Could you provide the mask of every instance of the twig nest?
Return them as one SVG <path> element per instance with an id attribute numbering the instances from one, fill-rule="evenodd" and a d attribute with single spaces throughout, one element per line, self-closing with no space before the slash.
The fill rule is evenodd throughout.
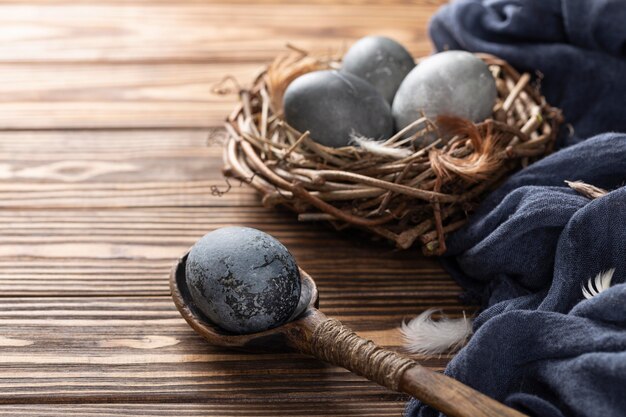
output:
<path id="1" fill-rule="evenodd" d="M 393 132 L 393 123 L 390 106 L 373 86 L 357 76 L 333 70 L 309 72 L 294 80 L 288 87 L 284 95 L 284 104 L 285 118 L 289 125 L 302 132 L 309 132 L 312 139 L 321 144 L 331 147 L 339 147 L 348 146 L 353 135 L 364 136 L 370 138 L 385 139 L 390 137 Z"/>
<path id="2" fill-rule="evenodd" d="M 341 71 L 350 73 L 364 79 L 374 86 L 391 105 L 398 88 L 406 76 L 415 66 L 414 59 L 406 49 L 399 43 L 389 38 L 381 36 L 367 36 L 356 42 L 343 57 Z"/>
<path id="3" fill-rule="evenodd" d="M 487 65 L 481 59 L 466 51 L 446 51 L 431 56 L 423 60 L 406 76 L 399 88 L 393 103 L 392 112 L 397 127 L 401 129 L 406 127 L 422 116 L 434 120 L 439 116 L 454 116 L 474 122 L 480 122 L 491 116 L 497 95 L 495 80 Z"/>
<path id="4" fill-rule="evenodd" d="M 339 229 L 356 226 L 393 241 L 399 248 L 407 248 L 418 242 L 428 256 L 445 253 L 445 235 L 461 227 L 482 198 L 515 170 L 549 153 L 552 149 L 562 117 L 559 110 L 548 105 L 529 74 L 520 74 L 504 61 L 489 55 L 460 55 L 464 65 L 433 77 L 449 84 L 437 86 L 454 98 L 458 89 L 462 96 L 483 97 L 479 106 L 460 106 L 457 114 L 466 118 L 450 116 L 428 117 L 441 111 L 442 107 L 424 108 L 428 115 L 417 112 L 400 119 L 402 129 L 387 139 L 372 141 L 389 134 L 381 101 L 387 105 L 381 95 L 374 90 L 380 99 L 366 117 L 360 115 L 337 131 L 325 130 L 337 125 L 337 106 L 324 100 L 326 82 L 344 83 L 347 79 L 324 73 L 325 82 L 316 82 L 318 91 L 306 92 L 312 99 L 296 98 L 304 103 L 292 114 L 283 113 L 283 93 L 291 81 L 306 73 L 340 67 L 340 62 L 293 54 L 279 57 L 256 79 L 251 87 L 240 92 L 241 103 L 227 120 L 226 128 L 230 134 L 225 149 L 225 175 L 237 178 L 258 190 L 267 206 L 284 205 L 297 212 L 300 221 L 328 221 Z M 370 105 L 352 93 L 352 86 L 366 82 L 354 76 L 358 81 L 346 83 L 345 107 L 366 108 Z M 368 137 L 355 140 L 350 146 L 334 147 L 343 144 L 352 129 Z M 431 97 L 436 86 L 416 87 L 425 89 L 423 95 L 416 91 L 406 94 L 417 100 L 421 97 Z M 370 127 L 377 116 L 376 126 L 384 127 L 374 132 L 358 131 L 362 126 Z M 288 90 L 284 102 L 286 113 L 294 103 Z M 393 100 L 404 106 L 400 98 L 402 85 Z M 427 136 L 433 138 L 431 145 L 420 145 Z M 298 122 L 299 118 L 316 122 L 307 126 Z M 457 81 L 474 79 L 474 86 Z M 456 98 L 446 102 L 455 110 Z M 477 88 L 483 77 L 488 87 Z M 422 61 L 414 71 L 427 66 Z M 316 131 L 323 141 L 315 142 Z M 473 93 L 475 87 L 483 92 Z"/>
<path id="5" fill-rule="evenodd" d="M 301 286 L 299 270 L 291 254 L 281 243 L 271 236 L 258 230 L 244 227 L 226 227 L 208 233 L 191 248 L 186 264 L 186 282 L 195 305 L 214 323 L 223 329 L 239 334 L 252 333 L 279 326 L 289 320 L 296 309 L 300 298 Z"/>

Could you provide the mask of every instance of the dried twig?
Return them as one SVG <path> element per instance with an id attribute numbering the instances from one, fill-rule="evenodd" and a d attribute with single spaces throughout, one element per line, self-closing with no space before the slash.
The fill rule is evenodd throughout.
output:
<path id="1" fill-rule="evenodd" d="M 549 153 L 553 146 L 562 117 L 559 110 L 548 105 L 527 74 L 520 74 L 505 62 L 493 56 L 478 54 L 489 66 L 496 79 L 498 98 L 495 104 L 493 118 L 478 124 L 452 118 L 431 121 L 423 117 L 413 123 L 407 131 L 379 144 L 390 148 L 390 152 L 372 152 L 362 147 L 328 148 L 313 141 L 307 133 L 298 132 L 282 120 L 282 99 L 285 89 L 292 80 L 306 72 L 338 66 L 338 61 L 317 59 L 300 50 L 278 58 L 255 81 L 251 88 L 240 91 L 240 103 L 227 120 L 227 131 L 230 137 L 225 146 L 225 175 L 245 179 L 264 196 L 263 202 L 268 205 L 283 204 L 298 212 L 302 221 L 330 221 L 335 227 L 342 228 L 347 224 L 357 226 L 394 241 L 399 247 L 407 248 L 416 240 L 421 242 L 427 254 L 442 254 L 445 250 L 445 234 L 462 226 L 468 210 L 505 177 L 525 164 Z M 414 149 L 415 138 L 425 135 L 434 136 L 434 142 L 422 149 Z M 403 133 L 414 132 L 408 138 Z"/>

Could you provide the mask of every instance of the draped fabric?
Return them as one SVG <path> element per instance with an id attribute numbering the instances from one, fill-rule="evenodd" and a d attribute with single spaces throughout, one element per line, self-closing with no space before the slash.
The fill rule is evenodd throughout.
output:
<path id="1" fill-rule="evenodd" d="M 575 133 L 562 135 L 558 151 L 515 174 L 485 200 L 466 225 L 447 239 L 449 251 L 442 261 L 449 272 L 484 308 L 474 323 L 475 335 L 446 368 L 445 373 L 529 415 L 547 417 L 626 416 L 626 209 L 626 133 L 626 114 L 626 2 L 619 0 L 463 0 L 446 5 L 431 19 L 430 34 L 438 50 L 457 49 L 496 54 L 521 71 L 541 72 L 543 92 L 551 104 L 561 108 Z M 583 297 L 581 286 L 598 274 L 614 268 L 612 287 L 588 300 Z M 604 196 L 592 200 L 572 190 L 565 182 L 579 180 L 610 191 Z M 406 416 L 438 416 L 436 411 L 414 400 L 408 404 Z"/>

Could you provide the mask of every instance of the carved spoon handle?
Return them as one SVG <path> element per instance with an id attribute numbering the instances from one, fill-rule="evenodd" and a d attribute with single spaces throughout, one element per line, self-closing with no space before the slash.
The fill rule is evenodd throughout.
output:
<path id="1" fill-rule="evenodd" d="M 349 328 L 343 325 L 337 320 L 328 318 L 317 310 L 310 310 L 298 332 L 289 335 L 290 343 L 304 353 L 310 354 L 326 362 L 340 366 L 390 389 L 408 394 L 418 399 L 451 417 L 525 417 L 525 415 L 500 403 L 460 382 L 444 375 L 426 369 L 413 360 L 402 356 L 393 351 L 381 348 L 371 341 L 361 338 Z"/>

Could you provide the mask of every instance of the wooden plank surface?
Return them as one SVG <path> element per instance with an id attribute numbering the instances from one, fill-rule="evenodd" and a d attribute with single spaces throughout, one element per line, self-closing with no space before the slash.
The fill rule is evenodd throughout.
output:
<path id="1" fill-rule="evenodd" d="M 260 213 L 242 211 L 238 222 L 231 216 L 223 223 L 223 216 L 208 220 L 204 215 L 213 211 L 180 211 L 164 212 L 142 211 L 123 213 L 117 211 L 99 212 L 88 214 L 70 212 L 60 219 L 51 220 L 50 211 L 46 213 L 42 224 L 41 213 L 9 213 L 2 216 L 2 225 L 13 222 L 14 226 L 2 239 L 3 250 L 0 254 L 0 291 L 6 296 L 55 295 L 168 295 L 167 275 L 173 261 L 206 231 L 222 225 L 239 224 L 257 227 L 274 235 L 288 246 L 302 267 L 314 276 L 325 301 L 339 303 L 325 306 L 353 311 L 354 315 L 363 313 L 360 309 L 369 309 L 374 315 L 378 310 L 387 311 L 399 320 L 406 314 L 414 314 L 429 306 L 448 306 L 455 303 L 459 289 L 435 263 L 425 261 L 414 253 L 393 251 L 387 245 L 370 243 L 360 244 L 353 238 L 333 237 L 330 230 L 318 232 L 312 228 L 283 221 L 279 215 L 269 214 L 259 222 L 254 219 Z M 115 224 L 109 224 L 111 216 L 115 218 Z M 173 221 L 171 215 L 181 216 Z M 392 304 L 385 303 L 389 299 L 394 299 Z"/>
<path id="2" fill-rule="evenodd" d="M 233 76 L 243 84 L 250 82 L 263 66 L 258 63 L 241 63 L 221 64 L 209 63 L 153 64 L 98 64 L 84 65 L 51 63 L 42 65 L 18 64 L 0 64 L 0 78 L 5 84 L 2 90 L 6 94 L 0 97 L 0 125 L 3 129 L 98 128 L 204 128 L 221 125 L 226 115 L 231 112 L 237 98 L 236 91 L 231 95 L 222 96 L 212 93 L 213 88 L 227 75 Z"/>
<path id="3" fill-rule="evenodd" d="M 45 1 L 38 4 L 0 3 L 0 78 L 4 84 L 0 98 L 0 129 L 4 129 L 194 127 L 218 126 L 233 107 L 235 96 L 219 97 L 211 93 L 211 88 L 226 75 L 233 75 L 243 83 L 249 82 L 261 66 L 280 53 L 284 53 L 288 42 L 318 54 L 340 53 L 355 40 L 370 33 L 381 33 L 401 40 L 415 56 L 428 54 L 431 48 L 425 29 L 428 18 L 442 2 L 364 1 L 350 4 L 285 3 L 238 2 L 234 3 L 172 2 L 85 2 L 81 4 Z"/>
<path id="4" fill-rule="evenodd" d="M 0 238 L 0 293 L 13 296 L 38 295 L 168 295 L 167 275 L 174 259 L 180 256 L 203 234 L 216 228 L 229 225 L 244 225 L 261 229 L 275 236 L 288 246 L 302 267 L 312 274 L 323 292 L 323 298 L 357 302 L 360 297 L 368 308 L 381 307 L 396 311 L 413 313 L 427 305 L 454 302 L 459 290 L 434 261 L 421 258 L 416 251 L 398 251 L 385 242 L 362 242 L 356 232 L 336 233 L 329 227 L 298 223 L 288 211 L 277 212 L 259 207 L 242 208 L 233 213 L 230 208 L 206 207 L 208 208 L 60 210 L 0 210 L 0 228 L 6 231 Z M 394 305 L 385 305 L 386 298 L 394 298 Z"/>
<path id="5" fill-rule="evenodd" d="M 377 401 L 356 403 L 319 398 L 314 401 L 281 403 L 281 404 L 261 402 L 243 402 L 228 404 L 209 404 L 203 403 L 191 404 L 85 404 L 59 405 L 55 404 L 43 405 L 13 405 L 0 407 L 0 416 L 13 416 L 18 415 L 26 417 L 59 416 L 69 417 L 102 415 L 135 417 L 139 416 L 166 417 L 204 417 L 208 416 L 239 417 L 264 417 L 304 415 L 319 417 L 397 417 L 401 415 L 403 404 L 397 401 Z"/>
<path id="6" fill-rule="evenodd" d="M 250 2 L 167 2 L 150 3 L 133 1 L 113 4 L 101 1 L 84 4 L 65 2 L 58 4 L 5 4 L 0 6 L 0 62 L 151 62 L 257 62 L 271 60 L 289 42 L 316 53 L 344 50 L 348 44 L 362 36 L 373 33 L 383 33 L 402 41 L 410 51 L 415 53 L 431 50 L 425 29 L 428 19 L 438 6 L 432 2 L 371 2 L 360 4 L 345 4 L 338 2 L 322 6 L 307 2 L 295 3 L 286 1 L 269 4 Z"/>
<path id="7" fill-rule="evenodd" d="M 209 347 L 180 317 L 169 297 L 167 277 L 171 264 L 202 234 L 217 227 L 238 224 L 267 230 L 286 244 L 300 263 L 316 280 L 321 293 L 321 308 L 382 345 L 402 349 L 398 327 L 402 320 L 436 306 L 455 317 L 473 309 L 458 300 L 461 290 L 433 260 L 421 257 L 416 250 L 399 252 L 385 242 L 373 241 L 356 231 L 336 232 L 323 225 L 298 223 L 290 212 L 261 207 L 257 196 L 244 185 L 235 182 L 228 193 L 218 196 L 227 186 L 221 175 L 221 123 L 237 97 L 211 95 L 211 88 L 227 74 L 245 82 L 289 42 L 319 53 L 339 52 L 363 34 L 382 33 L 402 41 L 416 56 L 430 52 L 425 23 L 443 0 L 349 0 L 258 1 L 86 0 L 0 0 L 0 266 L 0 416 L 226 416 L 303 415 L 326 416 L 399 416 L 407 399 L 342 370 L 296 354 L 254 354 Z M 433 369 L 442 369 L 451 357 L 417 358 Z"/>
<path id="8" fill-rule="evenodd" d="M 354 395 L 363 401 L 384 400 L 399 400 L 403 397 L 341 369 L 324 364 L 312 358 L 296 354 L 243 353 L 209 346 L 186 325 L 167 297 L 97 298 L 66 297 L 62 299 L 50 298 L 5 298 L 0 301 L 0 324 L 10 336 L 0 338 L 0 364 L 5 371 L 0 378 L 0 403 L 152 402 L 158 401 L 227 403 L 268 399 L 277 402 L 304 401 L 319 398 L 349 401 Z M 344 322 L 383 346 L 395 347 L 399 339 L 396 330 L 383 328 L 379 320 L 372 321 L 360 318 L 344 318 Z M 437 369 L 447 361 L 448 357 L 425 359 L 425 364 Z"/>
<path id="9" fill-rule="evenodd" d="M 105 207 L 168 207 L 213 206 L 230 207 L 234 205 L 258 206 L 259 200 L 250 189 L 235 181 L 229 192 L 220 196 L 219 192 L 227 189 L 228 185 L 221 175 L 221 133 L 201 130 L 171 131 L 146 130 L 138 131 L 0 132 L 0 207 L 84 208 Z M 213 146 L 207 146 L 207 141 L 212 141 Z M 35 152 L 43 148 L 46 152 Z"/>

